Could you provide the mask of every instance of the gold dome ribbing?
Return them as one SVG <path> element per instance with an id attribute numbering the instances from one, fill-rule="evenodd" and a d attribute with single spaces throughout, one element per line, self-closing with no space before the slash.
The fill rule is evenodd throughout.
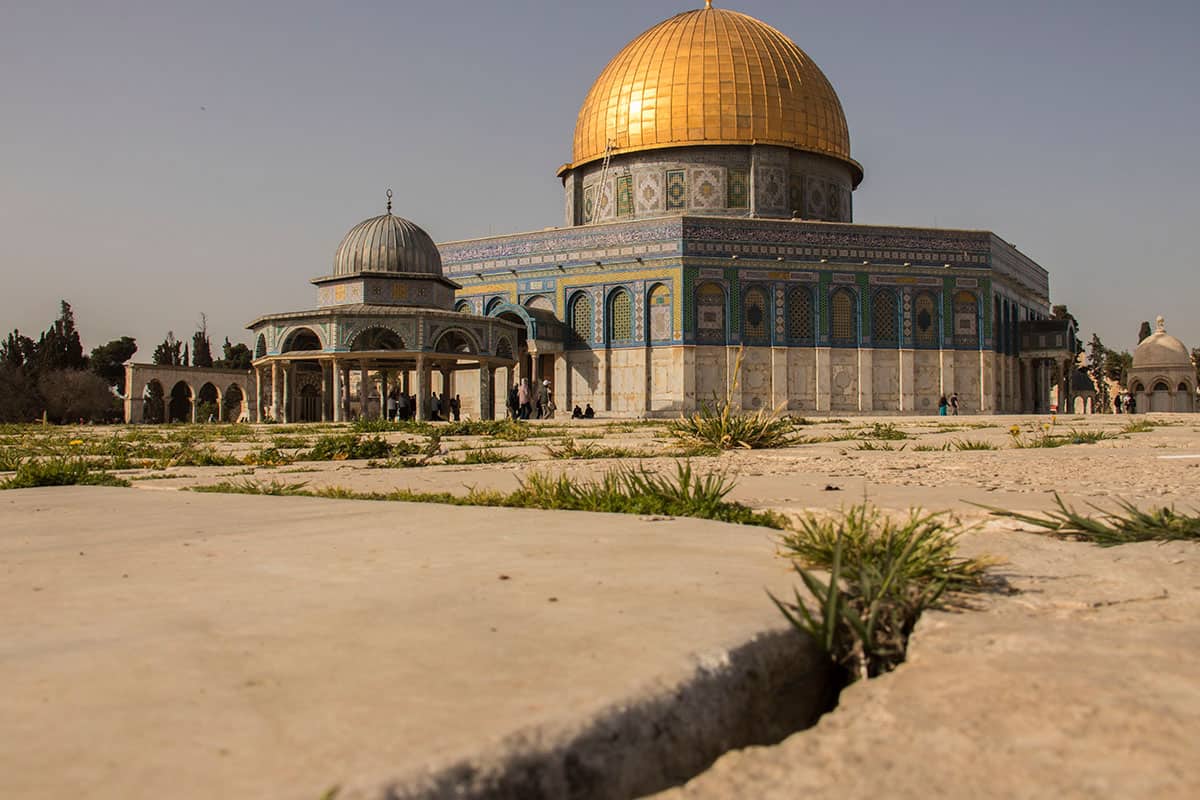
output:
<path id="1" fill-rule="evenodd" d="M 747 15 L 723 9 L 706 8 L 683 13 L 667 20 L 634 39 L 605 68 L 589 92 L 578 116 L 571 169 L 602 158 L 610 141 L 615 154 L 672 146 L 715 144 L 765 144 L 780 145 L 830 156 L 851 164 L 859 182 L 862 168 L 850 158 L 849 136 L 844 112 L 832 85 L 811 59 L 781 32 Z"/>

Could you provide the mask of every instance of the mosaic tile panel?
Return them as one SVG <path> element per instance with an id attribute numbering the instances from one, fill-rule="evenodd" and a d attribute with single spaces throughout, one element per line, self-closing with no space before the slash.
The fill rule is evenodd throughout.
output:
<path id="1" fill-rule="evenodd" d="M 723 171 L 717 168 L 695 168 L 690 171 L 689 180 L 692 191 L 690 206 L 695 209 L 713 210 L 722 208 L 726 195 L 723 175 Z"/>
<path id="2" fill-rule="evenodd" d="M 846 289 L 838 289 L 831 295 L 830 302 L 831 338 L 834 344 L 841 345 L 856 345 L 858 341 L 855 316 L 855 301 L 853 293 Z"/>
<path id="3" fill-rule="evenodd" d="M 749 174 L 747 169 L 741 168 L 729 168 L 727 175 L 727 191 L 726 206 L 731 209 L 749 209 Z"/>
<path id="4" fill-rule="evenodd" d="M 763 344 L 769 342 L 767 297 L 764 291 L 758 287 L 752 287 L 745 292 L 743 301 L 744 339 L 748 344 Z"/>
<path id="5" fill-rule="evenodd" d="M 785 204 L 786 171 L 780 167 L 761 167 L 757 169 L 756 194 L 756 205 L 763 209 L 781 209 Z"/>
<path id="6" fill-rule="evenodd" d="M 726 308 L 725 293 L 719 284 L 712 282 L 705 282 L 696 288 L 697 325 L 696 332 L 698 342 L 708 344 L 724 344 L 726 335 L 725 312 Z"/>
<path id="7" fill-rule="evenodd" d="M 633 215 L 634 211 L 633 182 L 632 176 L 620 176 L 616 179 L 617 213 L 619 217 Z"/>
<path id="8" fill-rule="evenodd" d="M 649 308 L 649 341 L 663 341 L 672 339 L 672 306 L 670 290 L 664 285 L 660 284 L 652 289 L 648 297 L 647 304 Z"/>
<path id="9" fill-rule="evenodd" d="M 574 344 L 582 345 L 591 341 L 593 337 L 594 321 L 594 308 L 591 296 L 585 293 L 578 293 L 571 302 L 570 313 L 570 327 L 575 339 Z"/>
<path id="10" fill-rule="evenodd" d="M 666 173 L 666 206 L 668 210 L 684 210 L 687 206 L 687 197 L 686 174 L 684 170 L 671 170 Z"/>
<path id="11" fill-rule="evenodd" d="M 648 214 L 663 210 L 663 179 L 661 171 L 655 170 L 651 172 L 636 175 L 635 207 L 638 214 Z"/>
<path id="12" fill-rule="evenodd" d="M 814 319 L 813 296 L 807 287 L 796 287 L 788 294 L 788 338 L 790 342 L 798 344 L 808 344 L 813 342 L 815 329 Z"/>
<path id="13" fill-rule="evenodd" d="M 898 306 L 896 293 L 892 290 L 879 290 L 873 296 L 870 334 L 873 342 L 877 345 L 897 345 L 899 340 L 898 315 Z"/>

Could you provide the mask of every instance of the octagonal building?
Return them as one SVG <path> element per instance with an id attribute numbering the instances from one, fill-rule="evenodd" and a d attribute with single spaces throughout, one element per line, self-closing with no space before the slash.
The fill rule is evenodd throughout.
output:
<path id="1" fill-rule="evenodd" d="M 852 158 L 848 122 L 833 85 L 811 58 L 785 35 L 762 21 L 708 3 L 655 25 L 620 50 L 583 95 L 569 161 L 557 171 L 564 188 L 565 223 L 556 229 L 440 244 L 447 277 L 458 283 L 457 311 L 503 318 L 522 326 L 517 369 L 537 382 L 549 378 L 560 409 L 586 404 L 615 416 L 671 416 L 732 393 L 734 405 L 792 412 L 936 412 L 939 397 L 957 392 L 962 409 L 978 412 L 1045 411 L 1055 374 L 1050 357 L 1022 358 L 1018 328 L 1026 321 L 1045 319 L 1050 311 L 1048 272 L 993 232 L 865 225 L 853 221 L 853 193 L 864 179 L 864 169 Z"/>

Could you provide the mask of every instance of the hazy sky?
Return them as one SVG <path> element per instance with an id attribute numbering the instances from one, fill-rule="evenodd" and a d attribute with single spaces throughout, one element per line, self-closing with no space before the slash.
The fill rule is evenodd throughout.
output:
<path id="1" fill-rule="evenodd" d="M 698 0 L 340 2 L 122 0 L 0 0 L 0 327 L 35 335 L 55 317 L 60 297 L 72 302 L 88 348 L 122 334 L 136 336 L 144 361 L 169 329 L 189 337 L 203 311 L 214 340 L 250 341 L 243 325 L 261 314 L 312 307 L 316 292 L 307 280 L 329 272 L 334 250 L 351 225 L 382 212 L 386 187 L 396 191 L 396 210 L 444 241 L 562 224 L 561 187 L 553 173 L 569 156 L 577 108 L 600 70 L 630 39 L 668 16 L 703 4 Z M 1193 0 L 840 1 L 716 0 L 781 28 L 821 66 L 840 95 L 850 124 L 853 154 L 867 172 L 854 200 L 856 222 L 992 229 L 1050 270 L 1052 295 L 1112 347 L 1133 348 L 1139 322 L 1161 313 L 1188 346 L 1200 346 L 1200 272 L 1185 233 L 1200 226 L 1200 2 Z"/>

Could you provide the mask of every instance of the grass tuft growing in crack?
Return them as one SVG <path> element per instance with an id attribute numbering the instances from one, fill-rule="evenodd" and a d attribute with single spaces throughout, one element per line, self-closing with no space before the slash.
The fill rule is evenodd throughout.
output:
<path id="1" fill-rule="evenodd" d="M 726 499 L 736 484 L 725 474 L 698 475 L 687 463 L 678 463 L 674 475 L 661 475 L 642 469 L 623 467 L 609 471 L 591 481 L 535 472 L 526 477 L 516 491 L 509 493 L 472 489 L 462 496 L 446 492 L 430 493 L 401 490 L 389 492 L 359 492 L 342 487 L 311 489 L 305 484 L 266 483 L 246 480 L 196 487 L 192 491 L 215 493 L 283 495 L 365 500 L 440 503 L 454 505 L 568 510 L 662 516 L 690 517 L 781 529 L 786 522 L 779 514 L 758 511 Z"/>
<path id="2" fill-rule="evenodd" d="M 1058 509 L 1043 516 L 1030 515 L 1002 509 L 987 507 L 994 516 L 1013 519 L 1048 531 L 1050 535 L 1086 541 L 1105 547 L 1149 541 L 1200 541 L 1200 515 L 1180 512 L 1173 507 L 1159 507 L 1144 511 L 1126 501 L 1119 501 L 1119 511 L 1107 511 L 1092 505 L 1096 515 L 1083 514 L 1068 506 L 1056 492 L 1055 499 Z"/>
<path id="3" fill-rule="evenodd" d="M 0 489 L 14 489 L 78 485 L 101 486 L 130 486 L 128 481 L 103 471 L 96 470 L 86 461 L 81 458 L 50 458 L 38 460 L 28 460 L 18 465 L 13 475 L 0 483 Z"/>
<path id="4" fill-rule="evenodd" d="M 959 533 L 953 520 L 945 514 L 928 514 L 913 510 L 905 521 L 895 521 L 874 507 L 863 503 L 828 519 L 806 513 L 793 530 L 781 537 L 781 551 L 793 560 L 793 567 L 811 599 L 806 600 L 796 588 L 794 602 L 788 604 L 771 595 L 773 602 L 794 626 L 817 641 L 850 680 L 873 677 L 892 670 L 904 660 L 909 636 L 923 611 L 938 604 L 946 591 L 968 591 L 982 589 L 989 560 L 960 558 L 954 553 Z M 828 569 L 829 581 L 823 581 L 811 569 Z"/>

